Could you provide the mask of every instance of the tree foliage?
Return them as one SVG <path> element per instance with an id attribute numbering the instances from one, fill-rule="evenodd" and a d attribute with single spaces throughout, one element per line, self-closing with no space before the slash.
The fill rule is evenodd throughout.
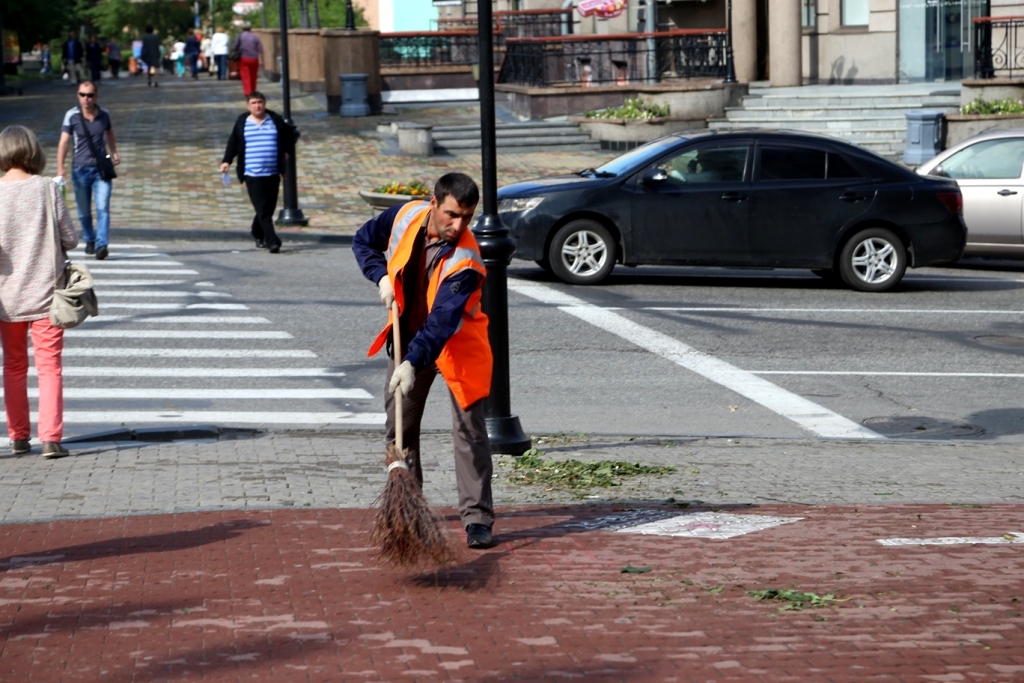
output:
<path id="1" fill-rule="evenodd" d="M 0 15 L 5 29 L 17 32 L 22 50 L 26 51 L 38 42 L 45 42 L 61 37 L 73 24 L 72 20 L 76 4 L 75 0 L 37 0 L 33 2 L 26 0 L 0 0 Z"/>

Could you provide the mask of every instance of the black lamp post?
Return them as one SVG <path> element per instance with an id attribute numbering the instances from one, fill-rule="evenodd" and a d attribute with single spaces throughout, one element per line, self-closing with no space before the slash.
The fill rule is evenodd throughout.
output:
<path id="1" fill-rule="evenodd" d="M 491 0 L 481 0 L 478 5 L 479 61 L 479 92 L 481 119 L 483 213 L 473 230 L 488 272 L 483 291 L 483 308 L 489 319 L 489 337 L 494 360 L 491 390 L 487 405 L 487 430 L 492 449 L 496 453 L 520 455 L 531 447 L 531 439 L 524 434 L 517 415 L 511 415 L 510 398 L 507 277 L 507 267 L 515 250 L 515 244 L 497 212 L 496 145 L 492 18 Z"/>
<path id="2" fill-rule="evenodd" d="M 733 58 L 732 35 L 732 0 L 727 0 L 726 5 L 726 12 L 727 26 L 725 55 L 726 65 L 726 72 L 723 83 L 737 83 L 735 72 Z"/>
<path id="3" fill-rule="evenodd" d="M 309 223 L 298 206 L 297 197 L 297 189 L 295 149 L 293 148 L 287 158 L 284 182 L 284 205 L 277 216 L 277 223 L 284 225 L 295 225 L 304 226 Z M 279 16 L 281 55 L 283 110 L 284 121 L 294 132 L 293 138 L 296 142 L 300 135 L 291 118 L 290 103 L 290 79 L 288 45 L 288 16 L 287 0 L 279 0 Z"/>
<path id="4" fill-rule="evenodd" d="M 354 10 L 352 0 L 346 0 L 346 19 L 345 30 L 356 30 L 356 23 Z"/>

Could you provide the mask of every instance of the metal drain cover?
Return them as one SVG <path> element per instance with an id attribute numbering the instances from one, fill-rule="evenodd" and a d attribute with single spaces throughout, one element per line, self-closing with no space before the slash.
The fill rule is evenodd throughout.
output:
<path id="1" fill-rule="evenodd" d="M 874 417 L 863 420 L 863 424 L 874 431 L 885 436 L 897 438 L 916 437 L 930 439 L 944 439 L 975 436 L 984 434 L 984 429 L 980 426 L 925 417 Z"/>
<path id="2" fill-rule="evenodd" d="M 978 336 L 973 339 L 981 345 L 1000 349 L 1024 352 L 1024 337 L 1010 336 Z"/>

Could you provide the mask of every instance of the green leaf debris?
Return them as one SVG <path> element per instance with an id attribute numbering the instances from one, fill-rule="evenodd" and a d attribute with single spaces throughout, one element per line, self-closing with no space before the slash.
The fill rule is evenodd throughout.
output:
<path id="1" fill-rule="evenodd" d="M 806 607 L 824 607 L 842 601 L 833 594 L 820 595 L 813 593 L 787 589 L 765 589 L 746 591 L 750 595 L 759 601 L 774 601 L 786 603 L 778 609 L 784 611 L 797 611 L 802 610 Z"/>
<path id="2" fill-rule="evenodd" d="M 611 461 L 583 462 L 576 460 L 553 461 L 543 459 L 544 452 L 534 448 L 515 458 L 513 465 L 513 471 L 508 478 L 512 481 L 524 485 L 542 485 L 552 488 L 577 489 L 620 486 L 623 478 L 647 475 L 658 476 L 674 472 L 676 468 L 669 466 L 651 466 L 620 461 Z"/>

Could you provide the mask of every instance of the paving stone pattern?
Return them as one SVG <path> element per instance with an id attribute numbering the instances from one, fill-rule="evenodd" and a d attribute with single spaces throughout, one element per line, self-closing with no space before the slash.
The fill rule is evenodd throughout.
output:
<path id="1" fill-rule="evenodd" d="M 140 228 L 248 230 L 253 214 L 244 187 L 238 184 L 232 167 L 232 186 L 223 187 L 218 167 L 235 118 L 246 110 L 238 81 L 176 79 L 164 76 L 160 88 L 147 88 L 141 77 L 100 82 L 100 105 L 110 110 L 122 160 L 112 196 L 112 227 Z M 377 123 L 400 120 L 443 125 L 480 123 L 477 106 L 443 107 L 404 110 L 398 115 L 351 118 L 329 116 L 318 97 L 293 90 L 292 115 L 301 133 L 297 151 L 299 202 L 310 222 L 305 231 L 351 234 L 373 215 L 370 208 L 356 193 L 393 181 L 420 180 L 429 184 L 448 171 L 463 171 L 480 181 L 480 156 L 409 157 L 397 154 L 397 148 L 376 134 Z M 31 85 L 25 95 L 0 98 L 0 127 L 16 123 L 32 128 L 40 137 L 48 157 L 48 173 L 56 172 L 56 148 L 63 114 L 77 103 L 74 86 L 58 81 Z M 545 153 L 498 154 L 498 185 L 548 174 L 570 172 L 597 165 L 615 155 L 607 152 Z M 267 95 L 269 108 L 281 112 L 281 85 L 261 81 L 257 87 Z M 68 203 L 75 203 L 69 187 Z"/>

